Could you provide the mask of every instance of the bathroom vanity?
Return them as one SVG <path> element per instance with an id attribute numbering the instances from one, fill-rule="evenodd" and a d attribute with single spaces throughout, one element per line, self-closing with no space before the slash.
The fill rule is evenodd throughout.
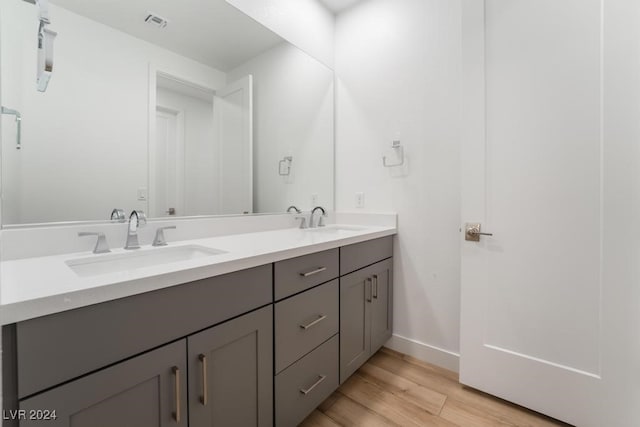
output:
<path id="1" fill-rule="evenodd" d="M 24 410 L 19 421 L 4 421 L 5 425 L 96 426 L 208 426 L 217 425 L 296 426 L 388 340 L 392 331 L 392 264 L 394 227 L 370 233 L 337 233 L 332 237 L 311 237 L 319 243 L 272 253 L 272 262 L 56 313 L 6 324 L 3 328 L 4 356 L 4 408 Z M 282 230 L 287 233 L 310 234 L 314 231 Z"/>

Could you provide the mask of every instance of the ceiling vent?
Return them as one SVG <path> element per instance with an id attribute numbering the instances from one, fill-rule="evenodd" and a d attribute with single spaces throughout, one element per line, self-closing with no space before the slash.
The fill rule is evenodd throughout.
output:
<path id="1" fill-rule="evenodd" d="M 164 28 L 168 25 L 169 21 L 166 19 L 153 13 L 149 12 L 146 17 L 145 20 L 146 23 L 154 26 L 160 28 Z"/>

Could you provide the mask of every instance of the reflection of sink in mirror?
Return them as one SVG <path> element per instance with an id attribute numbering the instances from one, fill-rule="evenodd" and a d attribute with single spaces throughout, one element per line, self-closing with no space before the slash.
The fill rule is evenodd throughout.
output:
<path id="1" fill-rule="evenodd" d="M 350 232 L 354 232 L 366 230 L 365 227 L 345 225 L 328 225 L 324 227 L 313 228 L 305 229 L 310 232 L 321 233 L 329 233 Z"/>
<path id="2" fill-rule="evenodd" d="M 228 252 L 220 250 L 208 248 L 196 245 L 162 248 L 156 248 L 127 253 L 94 256 L 69 260 L 65 262 L 78 276 L 85 277 L 120 272 L 170 263 L 174 262 L 185 261 L 223 254 Z"/>

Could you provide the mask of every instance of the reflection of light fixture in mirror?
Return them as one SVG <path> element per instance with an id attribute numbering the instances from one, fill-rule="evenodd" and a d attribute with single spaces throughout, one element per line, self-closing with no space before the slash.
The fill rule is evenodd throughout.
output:
<path id="1" fill-rule="evenodd" d="M 16 149 L 20 150 L 21 146 L 21 119 L 22 121 L 21 115 L 19 111 L 7 108 L 3 106 L 0 110 L 0 114 L 10 115 L 14 115 L 16 119 L 16 124 L 17 128 L 16 135 Z"/>
<path id="2" fill-rule="evenodd" d="M 292 156 L 287 156 L 280 160 L 279 163 L 279 175 L 282 176 L 289 176 L 291 171 L 291 166 L 293 158 Z"/>
<path id="3" fill-rule="evenodd" d="M 164 28 L 168 25 L 169 21 L 166 19 L 151 12 L 148 12 L 146 17 L 145 20 L 146 23 L 153 25 L 159 28 Z"/>
<path id="4" fill-rule="evenodd" d="M 53 44 L 57 33 L 45 27 L 50 24 L 48 9 L 48 0 L 35 0 L 35 4 L 39 9 L 38 49 L 37 74 L 37 90 L 41 92 L 46 92 L 47 88 L 52 75 L 53 67 Z"/>

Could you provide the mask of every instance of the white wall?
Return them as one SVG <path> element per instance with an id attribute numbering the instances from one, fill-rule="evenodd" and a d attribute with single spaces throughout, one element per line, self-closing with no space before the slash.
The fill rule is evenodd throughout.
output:
<path id="1" fill-rule="evenodd" d="M 177 215 L 210 215 L 219 213 L 218 198 L 218 142 L 214 135 L 213 112 L 213 93 L 209 102 L 192 96 L 188 96 L 165 88 L 158 88 L 157 95 L 157 105 L 182 113 L 184 118 L 184 212 L 177 212 Z"/>
<path id="2" fill-rule="evenodd" d="M 430 360 L 455 369 L 459 344 L 459 322 L 460 262 L 459 243 L 460 209 L 459 118 L 461 41 L 460 2 L 449 0 L 368 0 L 338 15 L 336 22 L 336 72 L 337 76 L 336 143 L 336 210 L 355 210 L 355 192 L 365 192 L 365 211 L 396 211 L 399 215 L 399 232 L 395 250 L 394 293 L 394 338 L 390 344 L 406 352 L 426 354 Z M 405 148 L 407 165 L 401 168 L 383 169 L 381 155 L 388 154 L 391 141 L 398 137 Z"/>
<path id="3" fill-rule="evenodd" d="M 334 63 L 334 16 L 317 0 L 226 0 L 231 4 L 285 39 L 331 67 Z"/>
<path id="4" fill-rule="evenodd" d="M 333 208 L 333 107 L 334 93 L 333 74 L 330 69 L 291 44 L 284 42 L 228 73 L 228 82 L 236 80 L 248 74 L 253 74 L 254 89 L 254 212 L 283 212 L 292 204 L 303 210 L 312 209 L 312 195 L 317 194 L 317 205 Z M 278 175 L 278 162 L 286 156 L 293 156 L 291 175 L 286 177 Z"/>
<path id="5" fill-rule="evenodd" d="M 3 118 L 3 158 L 5 223 L 51 221 L 108 218 L 112 208 L 146 209 L 146 202 L 137 201 L 137 188 L 147 188 L 147 156 L 149 84 L 149 63 L 161 70 L 207 87 L 222 87 L 226 79 L 223 73 L 55 6 L 51 6 L 52 28 L 59 33 L 55 46 L 54 74 L 46 93 L 36 92 L 34 80 L 37 54 L 34 36 L 37 30 L 36 7 L 28 3 L 15 0 L 1 2 L 3 71 L 2 76 L 3 104 L 23 112 L 23 149 L 18 151 L 14 149 L 15 129 L 8 117 Z"/>

